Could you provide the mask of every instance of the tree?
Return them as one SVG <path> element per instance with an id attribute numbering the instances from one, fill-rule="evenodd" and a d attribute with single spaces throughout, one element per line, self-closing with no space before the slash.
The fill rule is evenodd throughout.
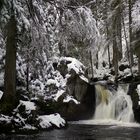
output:
<path id="1" fill-rule="evenodd" d="M 11 15 L 11 17 L 8 23 L 7 28 L 7 33 L 6 50 L 5 66 L 5 70 L 4 85 L 4 94 L 2 98 L 1 107 L 2 112 L 6 112 L 7 113 L 13 109 L 15 107 L 16 103 L 16 40 L 17 32 L 16 21 L 14 15 Z"/>
<path id="2" fill-rule="evenodd" d="M 129 51 L 130 55 L 130 62 L 131 66 L 129 67 L 132 67 L 134 63 L 133 56 L 132 42 L 132 1 L 130 0 L 128 1 L 129 9 L 129 45 L 130 53 Z"/>
<path id="3" fill-rule="evenodd" d="M 140 34 L 140 30 L 137 30 L 134 35 L 133 41 L 134 39 L 133 44 L 135 54 L 138 56 L 138 73 L 140 76 L 140 39 L 139 38 Z"/>

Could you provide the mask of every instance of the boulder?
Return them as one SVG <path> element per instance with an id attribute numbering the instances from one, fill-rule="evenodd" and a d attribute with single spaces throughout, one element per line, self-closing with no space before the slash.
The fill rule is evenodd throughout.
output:
<path id="1" fill-rule="evenodd" d="M 86 93 L 88 85 L 88 79 L 85 77 L 87 77 L 86 72 L 87 70 L 85 66 L 80 62 L 74 58 L 68 57 L 62 57 L 60 60 L 59 64 L 58 65 L 58 72 L 59 70 L 62 76 L 67 78 L 66 88 L 66 92 L 68 95 L 72 95 L 73 96 L 79 101 L 81 101 L 84 96 Z"/>

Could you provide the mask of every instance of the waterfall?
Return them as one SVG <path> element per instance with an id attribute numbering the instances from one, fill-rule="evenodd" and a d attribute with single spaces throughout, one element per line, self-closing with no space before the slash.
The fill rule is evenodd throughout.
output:
<path id="1" fill-rule="evenodd" d="M 95 86 L 96 90 L 96 106 L 94 115 L 93 120 L 106 120 L 108 119 L 115 120 L 123 122 L 133 122 L 134 120 L 134 116 L 132 108 L 132 101 L 130 96 L 128 95 L 127 94 L 129 86 L 130 85 L 119 85 L 117 91 L 114 90 L 112 91 L 106 88 L 105 86 L 101 85 L 97 85 Z"/>

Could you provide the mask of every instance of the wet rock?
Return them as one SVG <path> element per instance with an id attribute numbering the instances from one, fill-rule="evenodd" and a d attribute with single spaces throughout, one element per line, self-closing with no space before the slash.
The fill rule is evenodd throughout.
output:
<path id="1" fill-rule="evenodd" d="M 140 123 L 140 107 L 138 103 L 139 101 L 139 96 L 136 90 L 137 86 L 138 83 L 131 83 L 129 87 L 128 95 L 130 95 L 133 105 L 133 109 L 135 121 L 136 121 Z"/>

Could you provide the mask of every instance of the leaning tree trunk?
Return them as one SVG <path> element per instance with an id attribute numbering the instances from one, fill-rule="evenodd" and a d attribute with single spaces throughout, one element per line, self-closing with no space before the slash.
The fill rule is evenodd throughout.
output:
<path id="1" fill-rule="evenodd" d="M 2 98 L 1 107 L 1 111 L 5 113 L 9 113 L 14 108 L 16 101 L 16 37 L 17 33 L 15 17 L 13 16 L 11 16 L 11 17 L 8 24 L 7 29 L 7 34 L 6 51 L 5 65 L 5 69 L 4 86 L 4 94 Z"/>

